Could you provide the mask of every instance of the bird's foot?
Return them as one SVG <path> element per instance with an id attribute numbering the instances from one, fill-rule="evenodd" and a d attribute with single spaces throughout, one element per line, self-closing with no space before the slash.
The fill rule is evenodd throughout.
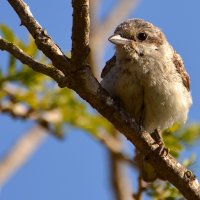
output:
<path id="1" fill-rule="evenodd" d="M 156 144 L 158 145 L 158 149 L 157 150 L 159 151 L 159 155 L 164 157 L 168 155 L 169 151 L 169 149 L 165 147 L 161 134 L 160 130 L 159 129 L 155 129 L 153 133 L 151 135 L 154 140 L 155 140 L 155 144 Z"/>
<path id="2" fill-rule="evenodd" d="M 168 155 L 169 151 L 169 149 L 165 147 L 164 143 L 161 141 L 155 143 L 158 144 L 158 149 L 157 150 L 159 151 L 159 155 L 163 157 L 166 157 Z"/>

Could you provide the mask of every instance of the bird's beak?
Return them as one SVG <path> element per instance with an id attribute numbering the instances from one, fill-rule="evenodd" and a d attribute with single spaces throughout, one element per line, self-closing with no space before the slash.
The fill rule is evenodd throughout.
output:
<path id="1" fill-rule="evenodd" d="M 113 35 L 111 36 L 110 36 L 108 40 L 112 43 L 118 45 L 127 45 L 131 43 L 132 41 L 132 40 L 124 38 L 119 35 Z"/>

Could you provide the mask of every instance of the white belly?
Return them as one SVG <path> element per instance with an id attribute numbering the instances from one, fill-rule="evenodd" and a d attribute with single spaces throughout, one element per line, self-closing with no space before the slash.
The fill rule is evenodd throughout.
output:
<path id="1" fill-rule="evenodd" d="M 190 94 L 184 86 L 183 88 L 181 77 L 174 77 L 178 74 L 172 72 L 169 78 L 164 75 L 159 74 L 160 79 L 158 79 L 158 73 L 163 73 L 159 70 L 158 72 L 154 71 L 146 71 L 143 69 L 139 70 L 135 67 L 132 66 L 129 71 L 123 69 L 115 68 L 109 73 L 104 78 L 101 83 L 104 88 L 113 96 L 119 98 L 127 111 L 131 113 L 138 123 L 140 123 L 142 118 L 142 124 L 147 131 L 151 132 L 158 128 L 163 130 L 171 126 L 177 122 L 181 123 L 185 123 L 188 113 L 190 107 L 192 102 Z"/>

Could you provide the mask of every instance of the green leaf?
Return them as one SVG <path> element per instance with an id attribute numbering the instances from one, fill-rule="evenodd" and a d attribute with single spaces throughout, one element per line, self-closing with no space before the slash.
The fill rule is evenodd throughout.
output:
<path id="1" fill-rule="evenodd" d="M 26 44 L 26 50 L 25 48 L 26 53 L 32 56 L 32 57 L 36 57 L 39 51 L 38 50 L 34 40 L 30 35 L 29 37 L 29 42 L 27 46 Z"/>
<path id="2" fill-rule="evenodd" d="M 182 146 L 180 139 L 179 141 L 174 133 L 170 133 L 164 132 L 163 135 L 164 142 L 167 147 L 168 148 L 170 149 L 170 153 L 175 157 L 177 158 L 182 150 L 183 150 L 183 144 Z"/>
<path id="3" fill-rule="evenodd" d="M 185 144 L 190 145 L 194 144 L 196 142 L 200 139 L 200 125 L 198 124 L 193 124 L 191 125 L 185 129 L 183 131 L 181 138 Z"/>
<path id="4" fill-rule="evenodd" d="M 10 55 L 9 57 L 8 72 L 9 75 L 14 75 L 16 72 L 16 64 L 17 60 L 14 56 Z"/>
<path id="5" fill-rule="evenodd" d="M 6 25 L 5 24 L 1 24 L 0 26 L 0 30 L 3 35 L 4 38 L 11 42 L 14 42 L 15 38 L 14 32 Z"/>

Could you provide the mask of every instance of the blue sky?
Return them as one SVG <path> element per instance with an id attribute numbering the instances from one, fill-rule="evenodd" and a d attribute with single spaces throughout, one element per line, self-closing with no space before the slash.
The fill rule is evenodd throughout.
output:
<path id="1" fill-rule="evenodd" d="M 97 200 L 114 200 L 109 183 L 108 156 L 106 151 L 98 142 L 88 135 L 80 131 L 71 130 L 67 135 L 64 141 L 60 141 L 52 137 L 48 138 L 41 147 L 27 163 L 22 167 L 0 191 L 0 200 L 27 200 L 41 200 L 45 199 L 52 200 L 57 199 L 86 200 L 94 199 Z M 136 10 L 129 17 L 143 18 L 153 23 L 162 29 L 171 43 L 182 56 L 185 62 L 186 67 L 191 77 L 193 102 L 189 118 L 189 122 L 196 122 L 200 121 L 200 105 L 199 90 L 200 80 L 199 76 L 200 72 L 200 36 L 199 38 L 200 27 L 199 23 L 200 15 L 199 9 L 200 5 L 200 1 L 193 0 L 189 1 L 183 0 L 162 0 L 143 0 L 139 4 Z M 41 1 L 37 0 L 33 1 L 27 1 L 31 9 L 33 14 L 37 19 L 64 51 L 69 51 L 71 44 L 71 1 L 49 1 L 45 0 Z M 20 120 L 13 120 L 6 116 L 0 115 L 0 154 L 1 158 L 22 134 L 29 130 L 33 124 L 29 122 L 25 123 Z M 12 28 L 19 37 L 25 40 L 28 38 L 26 29 L 19 26 L 20 21 L 7 1 L 0 1 L 0 23 L 6 23 Z M 104 17 L 115 2 L 114 0 L 104 0 L 100 16 Z M 109 44 L 105 57 L 106 61 L 114 52 L 113 46 Z M 6 62 L 6 54 L 0 51 L 0 63 L 2 67 Z M 186 155 L 191 155 L 194 150 L 197 155 L 199 148 L 196 147 L 189 149 Z"/>

